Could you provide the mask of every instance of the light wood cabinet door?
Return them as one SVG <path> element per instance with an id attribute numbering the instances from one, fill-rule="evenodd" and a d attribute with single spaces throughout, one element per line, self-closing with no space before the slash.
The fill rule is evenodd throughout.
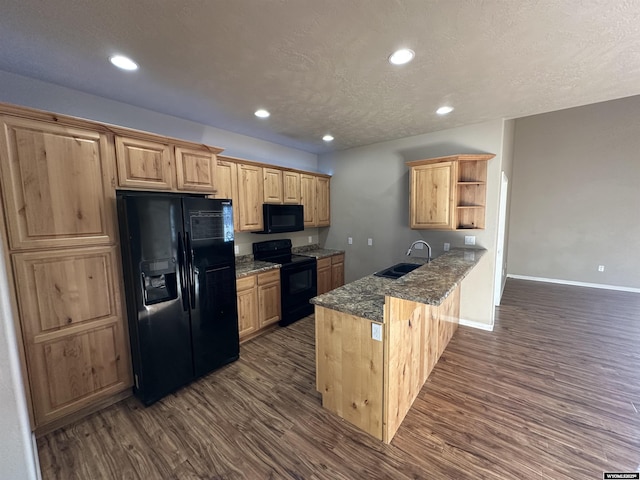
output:
<path id="1" fill-rule="evenodd" d="M 258 275 L 258 293 L 259 315 L 259 327 L 262 328 L 272 324 L 280 320 L 281 316 L 281 301 L 280 272 L 278 268 Z"/>
<path id="2" fill-rule="evenodd" d="M 340 254 L 332 256 L 331 275 L 331 288 L 334 289 L 344 285 L 344 254 Z"/>
<path id="3" fill-rule="evenodd" d="M 0 167 L 10 247 L 15 250 L 22 249 L 76 246 L 91 244 L 107 244 L 115 241 L 115 215 L 113 197 L 113 177 L 110 159 L 112 152 L 106 136 L 100 133 L 76 128 L 70 128 L 43 122 L 4 117 L 2 121 L 3 131 L 0 137 Z"/>
<path id="4" fill-rule="evenodd" d="M 326 257 L 317 260 L 317 294 L 319 295 L 323 294 L 332 290 L 332 278 L 331 257 Z"/>
<path id="5" fill-rule="evenodd" d="M 213 197 L 219 199 L 231 199 L 232 201 L 234 227 L 234 231 L 239 231 L 238 220 L 238 198 L 237 173 L 236 163 L 227 160 L 221 157 L 217 157 L 214 180 L 215 190 Z"/>
<path id="6" fill-rule="evenodd" d="M 412 167 L 410 173 L 410 228 L 415 229 L 443 229 L 448 230 L 455 229 L 455 206 L 454 202 L 455 190 L 455 162 L 443 162 Z"/>
<path id="7" fill-rule="evenodd" d="M 286 204 L 300 204 L 300 173 L 288 171 L 283 171 L 283 202 Z"/>
<path id="8" fill-rule="evenodd" d="M 241 339 L 256 331 L 258 327 L 258 304 L 257 279 L 256 274 L 245 277 L 236 280 L 237 292 L 238 322 L 239 326 L 239 335 Z"/>
<path id="9" fill-rule="evenodd" d="M 120 288 L 120 264 L 117 246 L 12 254 L 21 316 L 21 322 L 31 388 L 36 426 L 45 424 L 107 398 L 130 387 L 132 385 L 128 343 L 122 316 Z"/>
<path id="10" fill-rule="evenodd" d="M 330 226 L 330 178 L 317 176 L 316 179 L 316 191 L 317 227 Z"/>
<path id="11" fill-rule="evenodd" d="M 209 151 L 175 147 L 175 154 L 177 189 L 184 191 L 190 191 L 202 193 L 215 193 L 215 179 L 216 155 Z"/>
<path id="12" fill-rule="evenodd" d="M 125 137 L 117 136 L 115 140 L 116 144 L 116 155 L 119 187 L 130 188 L 160 190 L 173 190 L 173 172 L 171 147 L 166 144 Z"/>
<path id="13" fill-rule="evenodd" d="M 301 204 L 303 205 L 304 223 L 304 227 L 313 227 L 317 226 L 316 199 L 316 176 L 305 174 L 300 174 L 301 198 Z"/>
<path id="14" fill-rule="evenodd" d="M 263 180 L 262 167 L 244 164 L 237 164 L 238 184 L 238 215 L 239 219 L 238 226 L 239 231 L 258 231 L 263 229 Z"/>
<path id="15" fill-rule="evenodd" d="M 264 203 L 279 204 L 283 204 L 283 176 L 281 170 L 270 168 L 263 168 L 263 193 Z"/>

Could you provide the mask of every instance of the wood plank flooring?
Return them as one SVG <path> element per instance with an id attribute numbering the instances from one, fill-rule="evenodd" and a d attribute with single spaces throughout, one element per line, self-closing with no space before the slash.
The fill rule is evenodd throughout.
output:
<path id="1" fill-rule="evenodd" d="M 315 387 L 314 325 L 312 316 L 241 346 L 241 359 L 145 409 L 132 397 L 76 423 L 37 439 L 43 479 L 462 479 L 602 479 L 602 471 L 638 471 L 640 462 L 640 299 L 638 294 L 547 284 L 509 279 L 493 333 L 460 327 L 429 378 L 390 445 L 376 441 L 322 408 Z"/>

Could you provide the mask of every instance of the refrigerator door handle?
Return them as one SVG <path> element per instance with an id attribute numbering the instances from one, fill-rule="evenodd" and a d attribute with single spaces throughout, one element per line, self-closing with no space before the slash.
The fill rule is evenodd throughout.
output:
<path id="1" fill-rule="evenodd" d="M 181 297 L 182 301 L 183 311 L 187 311 L 189 307 L 188 293 L 186 289 L 186 275 L 185 271 L 186 265 L 186 258 L 184 245 L 182 233 L 178 231 L 178 250 L 179 262 L 178 269 L 179 269 Z"/>
<path id="2" fill-rule="evenodd" d="M 194 253 L 192 248 L 190 236 L 189 232 L 186 232 L 186 244 L 187 256 L 189 279 L 189 290 L 191 306 L 192 310 L 196 308 L 196 269 L 194 265 Z"/>

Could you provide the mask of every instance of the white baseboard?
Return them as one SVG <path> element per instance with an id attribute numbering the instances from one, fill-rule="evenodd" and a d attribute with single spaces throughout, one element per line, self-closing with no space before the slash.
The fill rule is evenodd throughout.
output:
<path id="1" fill-rule="evenodd" d="M 640 293 L 640 288 L 635 288 L 602 284 L 591 283 L 571 281 L 567 280 L 538 277 L 525 276 L 523 275 L 508 274 L 507 277 L 517 279 L 533 281 L 551 283 L 585 287 L 621 291 L 627 292 Z"/>
<path id="2" fill-rule="evenodd" d="M 459 325 L 463 326 L 467 326 L 473 328 L 475 328 L 487 331 L 493 331 L 493 325 L 491 325 L 474 321 L 462 319 L 463 318 L 459 319 Z"/>

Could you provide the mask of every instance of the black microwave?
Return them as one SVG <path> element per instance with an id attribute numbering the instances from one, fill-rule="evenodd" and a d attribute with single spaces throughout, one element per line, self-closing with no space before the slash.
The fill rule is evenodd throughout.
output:
<path id="1" fill-rule="evenodd" d="M 300 231 L 304 230 L 304 226 L 303 205 L 298 205 L 263 204 L 263 216 L 264 228 L 262 231 L 253 233 L 271 234 Z"/>

